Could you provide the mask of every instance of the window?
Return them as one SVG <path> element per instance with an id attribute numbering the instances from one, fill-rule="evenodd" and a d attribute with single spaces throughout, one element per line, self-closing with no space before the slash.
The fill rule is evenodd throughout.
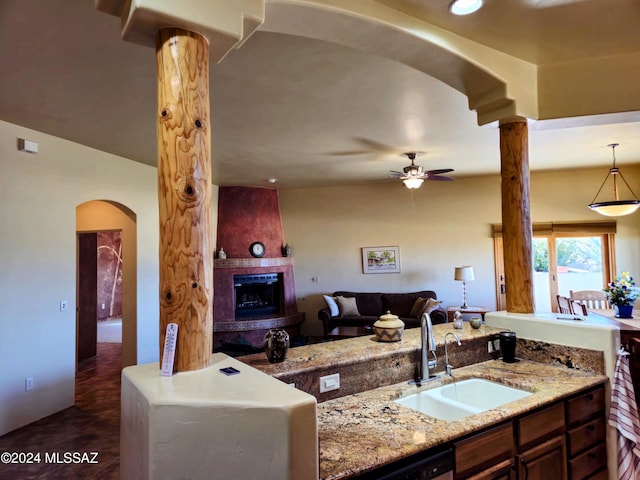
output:
<path id="1" fill-rule="evenodd" d="M 534 297 L 536 311 L 558 311 L 555 299 L 557 294 L 568 296 L 571 290 L 601 290 L 611 279 L 615 270 L 614 239 L 616 226 L 615 222 L 595 222 L 593 223 L 549 223 L 533 225 L 532 254 Z M 504 273 L 502 253 L 502 225 L 494 225 L 494 232 L 497 296 L 498 309 L 506 308 L 504 285 Z"/>

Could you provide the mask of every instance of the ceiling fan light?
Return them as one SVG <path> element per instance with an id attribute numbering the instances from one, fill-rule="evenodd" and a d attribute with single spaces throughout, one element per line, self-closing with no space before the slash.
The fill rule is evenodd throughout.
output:
<path id="1" fill-rule="evenodd" d="M 631 214 L 638 210 L 640 207 L 640 200 L 618 200 L 620 201 L 599 202 L 588 205 L 589 208 L 603 215 L 612 217 L 623 216 Z"/>
<path id="2" fill-rule="evenodd" d="M 449 6 L 449 11 L 456 15 L 467 15 L 475 12 L 481 8 L 483 4 L 483 0 L 453 0 Z"/>
<path id="3" fill-rule="evenodd" d="M 405 179 L 404 178 L 403 182 L 406 187 L 410 189 L 415 189 L 419 188 L 422 184 L 424 180 L 420 178 L 414 177 L 410 177 Z"/>

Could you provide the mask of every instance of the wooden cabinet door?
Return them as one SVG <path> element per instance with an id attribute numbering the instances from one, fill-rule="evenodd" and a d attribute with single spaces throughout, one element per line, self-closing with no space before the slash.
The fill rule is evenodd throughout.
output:
<path id="1" fill-rule="evenodd" d="M 513 459 L 509 459 L 494 466 L 478 474 L 468 478 L 467 480 L 516 480 L 516 472 Z"/>
<path id="2" fill-rule="evenodd" d="M 530 449 L 517 456 L 518 468 L 518 480 L 567 480 L 567 462 L 565 438 L 564 435 L 547 441 L 540 445 Z"/>

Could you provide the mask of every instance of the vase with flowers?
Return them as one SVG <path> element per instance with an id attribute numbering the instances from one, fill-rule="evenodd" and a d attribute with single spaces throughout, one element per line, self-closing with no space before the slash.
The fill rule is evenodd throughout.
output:
<path id="1" fill-rule="evenodd" d="M 616 277 L 614 282 L 610 282 L 604 290 L 606 296 L 609 302 L 614 308 L 616 317 L 623 318 L 633 318 L 632 314 L 634 303 L 640 292 L 640 291 L 635 285 L 635 281 L 629 272 L 622 272 L 622 274 Z"/>

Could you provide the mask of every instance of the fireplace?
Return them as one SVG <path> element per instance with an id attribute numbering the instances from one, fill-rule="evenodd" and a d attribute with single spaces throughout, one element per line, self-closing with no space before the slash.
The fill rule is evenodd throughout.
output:
<path id="1" fill-rule="evenodd" d="M 278 194 L 276 189 L 257 187 L 220 187 L 218 193 L 218 208 L 217 251 L 223 247 L 227 257 L 214 259 L 214 293 L 213 310 L 214 350 L 229 351 L 228 344 L 243 345 L 248 343 L 257 348 L 263 348 L 265 334 L 272 328 L 284 328 L 292 338 L 301 335 L 300 327 L 306 315 L 298 311 L 293 272 L 293 257 L 282 257 L 283 234 L 278 203 Z M 252 257 L 249 246 L 257 240 L 265 245 L 264 257 Z"/>
<path id="2" fill-rule="evenodd" d="M 270 316 L 281 313 L 281 274 L 275 273 L 235 275 L 234 276 L 235 320 L 241 320 L 244 318 L 253 318 L 265 316 Z"/>

